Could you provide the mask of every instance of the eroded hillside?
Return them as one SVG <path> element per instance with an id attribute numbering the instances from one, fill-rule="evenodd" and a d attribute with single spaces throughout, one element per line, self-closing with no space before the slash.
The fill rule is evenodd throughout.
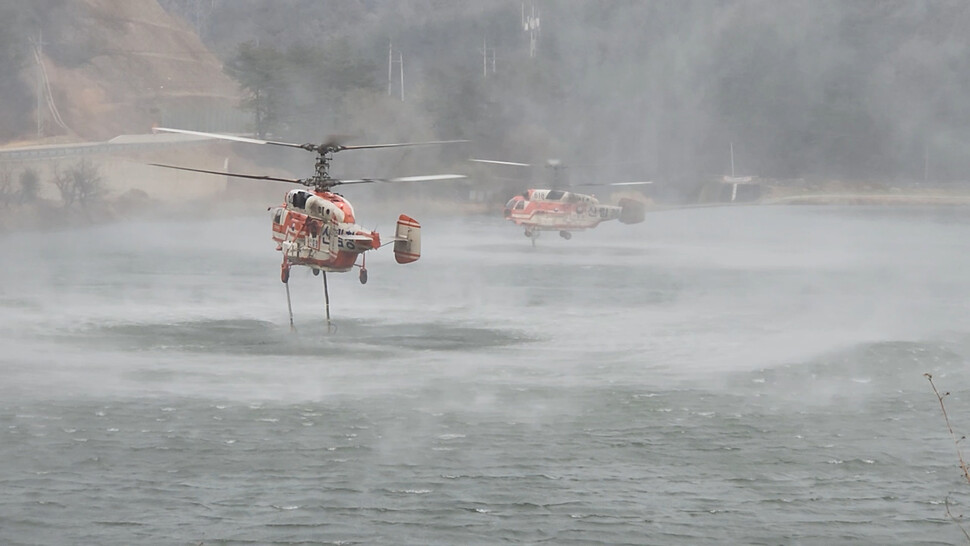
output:
<path id="1" fill-rule="evenodd" d="M 64 137 L 81 140 L 104 140 L 120 134 L 148 132 L 153 124 L 186 119 L 217 122 L 237 115 L 237 85 L 223 73 L 221 62 L 204 46 L 191 28 L 182 20 L 167 13 L 153 0 L 75 0 L 71 1 L 44 1 L 17 6 L 21 32 L 32 45 L 26 49 L 19 75 L 22 85 L 32 90 L 41 82 L 40 131 L 41 138 Z M 0 106 L 30 112 L 30 125 L 17 132 L 17 140 L 36 140 L 37 93 L 29 93 L 30 98 Z M 40 56 L 34 46 L 40 41 Z"/>

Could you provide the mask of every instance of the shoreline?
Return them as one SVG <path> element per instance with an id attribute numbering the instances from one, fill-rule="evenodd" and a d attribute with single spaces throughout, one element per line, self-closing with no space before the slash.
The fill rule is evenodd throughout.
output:
<path id="1" fill-rule="evenodd" d="M 856 206 L 930 206 L 949 207 L 970 206 L 970 194 L 887 194 L 865 193 L 825 193 L 823 194 L 802 194 L 762 199 L 752 203 L 762 205 L 809 205 L 822 206 L 827 205 Z"/>
<path id="2" fill-rule="evenodd" d="M 261 210 L 264 204 L 258 200 L 224 200 L 209 198 L 192 199 L 177 205 L 150 198 L 145 195 L 127 196 L 97 202 L 88 207 L 74 207 L 66 208 L 52 200 L 44 199 L 29 205 L 12 205 L 5 207 L 0 223 L 0 235 L 21 232 L 69 229 L 123 221 L 136 218 L 172 219 L 205 217 L 212 218 L 231 216 Z M 718 201 L 671 205 L 654 203 L 647 206 L 647 213 L 694 208 L 745 206 L 831 206 L 854 207 L 919 207 L 948 208 L 970 207 L 970 194 L 894 194 L 827 193 L 823 194 L 799 194 L 733 203 Z M 489 204 L 442 200 L 438 201 L 417 201 L 395 204 L 394 210 L 410 207 L 412 213 L 420 215 L 489 216 L 501 213 L 501 208 Z M 391 206 L 372 204 L 372 213 L 378 216 L 391 214 Z"/>

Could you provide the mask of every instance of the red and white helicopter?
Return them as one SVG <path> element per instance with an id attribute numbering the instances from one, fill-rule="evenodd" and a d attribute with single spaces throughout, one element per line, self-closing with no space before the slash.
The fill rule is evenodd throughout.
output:
<path id="1" fill-rule="evenodd" d="M 283 204 L 270 208 L 272 220 L 272 238 L 276 244 L 276 249 L 282 253 L 281 280 L 286 287 L 290 326 L 293 327 L 293 316 L 288 283 L 292 266 L 308 266 L 315 275 L 323 274 L 327 322 L 330 326 L 329 294 L 326 273 L 331 272 L 347 272 L 358 266 L 360 283 L 366 284 L 368 277 L 364 253 L 394 242 L 395 260 L 402 265 L 419 260 L 421 249 L 420 222 L 402 213 L 397 221 L 394 237 L 382 244 L 380 235 L 357 224 L 354 210 L 350 202 L 332 190 L 335 186 L 371 183 L 403 182 L 463 179 L 465 175 L 445 174 L 392 178 L 334 179 L 328 172 L 333 153 L 346 150 L 383 148 L 466 142 L 461 140 L 365 145 L 342 145 L 335 138 L 321 144 L 299 144 L 204 132 L 156 127 L 155 131 L 178 133 L 255 144 L 265 144 L 303 149 L 317 154 L 314 174 L 308 178 L 294 179 L 262 175 L 250 175 L 151 163 L 153 166 L 248 179 L 291 183 L 306 186 L 310 190 L 294 189 L 286 193 Z"/>
<path id="2" fill-rule="evenodd" d="M 525 229 L 524 235 L 531 239 L 533 246 L 542 231 L 558 231 L 561 237 L 568 240 L 573 236 L 571 232 L 595 228 L 602 222 L 617 219 L 622 223 L 631 224 L 642 222 L 645 216 L 645 205 L 639 201 L 629 198 L 621 198 L 617 205 L 604 205 L 593 195 L 584 194 L 557 189 L 561 186 L 636 186 L 653 183 L 648 181 L 605 183 L 589 183 L 565 185 L 560 184 L 559 180 L 563 167 L 559 161 L 554 159 L 547 162 L 547 166 L 553 169 L 553 189 L 528 189 L 510 199 L 505 205 L 504 217 Z M 525 167 L 532 166 L 526 163 L 479 159 L 470 159 L 474 162 Z"/>

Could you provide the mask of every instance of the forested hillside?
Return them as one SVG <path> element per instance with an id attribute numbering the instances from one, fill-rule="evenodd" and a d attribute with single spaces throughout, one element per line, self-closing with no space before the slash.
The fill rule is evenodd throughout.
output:
<path id="1" fill-rule="evenodd" d="M 383 2 L 234 0 L 168 0 L 164 3 L 196 25 L 205 42 L 227 59 L 244 57 L 255 49 L 291 59 L 279 64 L 278 130 L 311 135 L 321 126 L 337 127 L 369 110 L 363 91 L 387 93 L 388 41 L 404 54 L 405 104 L 356 120 L 364 130 L 387 132 L 380 122 L 413 131 L 474 139 L 483 152 L 526 161 L 561 155 L 575 163 L 641 164 L 610 168 L 670 180 L 724 174 L 729 168 L 729 145 L 733 141 L 739 171 L 774 178 L 817 177 L 952 181 L 968 179 L 970 135 L 970 4 L 960 1 L 825 0 L 815 1 L 701 0 L 615 1 Z M 529 56 L 529 35 L 522 28 L 522 15 L 536 6 L 542 22 L 535 59 Z M 495 72 L 482 53 L 483 41 L 494 50 Z M 299 59 L 313 59 L 318 72 L 308 71 Z"/>
<path id="2" fill-rule="evenodd" d="M 33 0 L 29 1 L 0 1 L 0 141 L 62 138 L 74 140 L 105 140 L 123 133 L 147 132 L 153 124 L 174 117 L 203 121 L 217 113 L 229 119 L 239 100 L 238 86 L 222 71 L 222 63 L 202 44 L 191 27 L 181 18 L 164 11 L 155 0 Z"/>
<path id="3" fill-rule="evenodd" d="M 291 140 L 319 140 L 324 134 L 347 133 L 369 141 L 463 138 L 474 139 L 475 154 L 520 161 L 559 157 L 571 166 L 572 177 L 587 174 L 582 165 L 595 164 L 597 176 L 610 178 L 649 177 L 681 187 L 730 171 L 729 145 L 734 144 L 737 173 L 774 178 L 881 179 L 900 183 L 967 181 L 970 170 L 970 5 L 962 1 L 857 0 L 779 1 L 737 0 L 578 1 L 435 1 L 386 2 L 331 0 L 160 0 L 162 7 L 191 25 L 236 81 L 249 129 Z M 0 69 L 4 106 L 0 111 L 0 136 L 8 139 L 31 132 L 32 90 L 30 79 L 10 80 L 10 67 L 25 66 L 31 25 L 54 14 L 70 20 L 71 5 L 109 3 L 46 0 L 0 4 Z M 84 67 L 96 61 L 81 48 L 55 50 L 53 45 L 46 50 L 62 66 Z M 535 8 L 540 18 L 534 57 L 522 16 Z M 91 28 L 60 26 L 81 42 L 95 46 L 101 34 Z M 142 40 L 128 54 L 150 55 L 158 41 Z M 172 73 L 173 84 L 191 77 Z M 52 45 L 65 38 L 47 34 Z"/>

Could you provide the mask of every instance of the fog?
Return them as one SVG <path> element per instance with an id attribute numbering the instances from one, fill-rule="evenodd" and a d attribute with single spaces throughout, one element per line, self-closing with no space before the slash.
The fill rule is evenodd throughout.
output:
<path id="1" fill-rule="evenodd" d="M 240 107 L 246 110 L 247 94 L 258 88 L 270 110 L 260 128 L 287 140 L 319 142 L 330 134 L 354 134 L 361 142 L 438 138 L 474 139 L 476 154 L 536 163 L 555 156 L 570 164 L 597 163 L 598 170 L 581 175 L 615 179 L 657 179 L 659 195 L 689 200 L 703 181 L 730 171 L 729 145 L 734 144 L 738 173 L 774 179 L 816 178 L 941 184 L 966 181 L 967 109 L 967 6 L 959 1 L 906 2 L 873 0 L 804 2 L 712 1 L 600 2 L 400 2 L 392 3 L 293 1 L 282 5 L 266 0 L 164 0 L 161 5 L 187 21 L 244 87 Z M 8 99 L 0 109 L 3 134 L 10 138 L 30 135 L 34 75 L 30 67 L 30 41 L 38 28 L 46 39 L 45 53 L 55 64 L 69 69 L 115 62 L 119 54 L 110 35 L 83 36 L 100 23 L 75 4 L 52 1 L 5 6 L 1 84 Z M 162 123 L 181 126 L 200 124 L 196 106 L 165 103 Z M 81 136 L 99 133 L 97 125 L 119 123 L 65 111 L 69 124 Z M 522 13 L 534 8 L 541 19 L 534 57 L 530 55 L 530 33 L 523 31 Z M 388 83 L 388 47 L 404 58 L 404 102 L 400 100 L 399 65 L 393 64 Z M 243 43 L 269 64 L 268 72 L 243 60 Z M 450 167 L 470 154 L 443 150 L 437 160 Z M 239 132 L 238 115 L 211 129 Z"/>
<path id="2" fill-rule="evenodd" d="M 280 184 L 273 198 L 217 177 L 214 202 L 240 198 L 233 210 L 195 199 L 172 218 L 149 206 L 108 218 L 50 201 L 47 210 L 90 222 L 0 233 L 0 507 L 0 543 L 80 543 L 183 542 L 492 544 L 498 541 L 534 543 L 954 543 L 962 538 L 943 510 L 970 504 L 936 399 L 921 374 L 932 373 L 955 417 L 966 413 L 967 314 L 970 227 L 964 207 L 895 206 L 675 206 L 699 201 L 703 188 L 729 172 L 733 144 L 737 175 L 819 189 L 836 180 L 856 194 L 883 182 L 904 197 L 925 186 L 959 192 L 964 184 L 967 7 L 957 2 L 536 1 L 542 24 L 534 58 L 519 18 L 533 3 L 166 0 L 163 7 L 186 18 L 234 75 L 273 98 L 257 127 L 254 102 L 239 105 L 248 125 L 220 128 L 302 143 L 341 133 L 357 143 L 463 138 L 471 143 L 409 150 L 345 151 L 334 158 L 333 175 L 353 177 L 463 172 L 469 182 L 341 187 L 360 224 L 389 236 L 400 212 L 422 223 L 422 259 L 398 266 L 389 247 L 367 254 L 368 284 L 354 274 L 328 274 L 333 328 L 326 327 L 322 278 L 298 266 L 289 281 L 296 330 L 290 330 L 286 296 L 267 212 L 290 187 Z M 639 198 L 659 203 L 636 225 L 608 222 L 565 240 L 547 231 L 533 243 L 494 209 L 512 193 L 549 180 L 547 158 L 561 158 L 571 180 L 656 180 Z M 309 176 L 314 156 L 299 150 L 224 142 L 212 159 L 270 173 Z M 406 62 L 405 100 L 385 90 L 389 41 Z M 532 171 L 468 165 L 469 156 L 530 162 Z M 47 31 L 51 60 L 65 60 L 72 42 Z M 188 109 L 165 111 L 171 126 L 202 124 Z M 483 76 L 482 40 L 495 52 L 495 71 Z M 4 134 L 23 135 L 25 121 L 3 116 Z M 104 57 L 74 44 L 73 61 Z M 0 69 L 0 88 L 25 89 Z M 469 190 L 484 188 L 485 203 L 469 203 Z M 251 79 L 269 65 L 269 80 Z M 184 159 L 202 163 L 199 148 Z M 621 194 L 598 191 L 605 203 Z M 0 61 L 23 66 L 13 53 Z"/>
<path id="3" fill-rule="evenodd" d="M 965 211 L 752 206 L 659 211 L 633 227 L 611 222 L 567 240 L 542 236 L 534 248 L 518 229 L 496 216 L 423 215 L 423 257 L 415 264 L 399 267 L 386 249 L 369 255 L 370 282 L 363 287 L 352 274 L 329 275 L 334 333 L 324 325 L 322 280 L 296 268 L 290 280 L 297 331 L 290 332 L 278 261 L 265 214 L 227 219 L 131 222 L 52 233 L 27 233 L 0 238 L 0 252 L 13 257 L 0 272 L 0 382 L 5 520 L 0 538 L 33 543 L 83 542 L 124 543 L 135 526 L 140 536 L 196 540 L 244 540 L 234 518 L 246 518 L 246 535 L 263 542 L 488 543 L 505 536 L 535 541 L 551 536 L 633 543 L 646 536 L 680 544 L 714 541 L 761 542 L 797 534 L 826 542 L 839 536 L 864 541 L 959 540 L 956 526 L 942 525 L 942 501 L 966 503 L 937 402 L 920 374 L 928 372 L 955 395 L 946 401 L 956 416 L 966 404 L 964 366 L 970 347 L 963 323 L 969 294 Z M 57 538 L 49 540 L 32 522 L 39 517 Z"/>
<path id="4" fill-rule="evenodd" d="M 306 99 L 320 89 L 298 85 L 291 89 L 315 124 L 289 123 L 285 131 L 314 139 L 327 124 L 377 137 L 432 133 L 440 137 L 473 138 L 479 154 L 535 162 L 559 156 L 568 163 L 600 163 L 599 176 L 608 178 L 654 177 L 662 184 L 657 191 L 688 195 L 703 179 L 730 171 L 729 144 L 734 143 L 739 173 L 778 179 L 804 178 L 952 182 L 965 180 L 966 112 L 961 98 L 966 94 L 967 7 L 959 2 L 825 1 L 821 2 L 697 1 L 643 2 L 534 2 L 542 21 L 535 58 L 529 55 L 529 35 L 521 29 L 521 13 L 534 7 L 531 2 L 453 3 L 413 2 L 378 5 L 295 1 L 269 14 L 264 1 L 244 2 L 215 2 L 204 8 L 190 2 L 167 2 L 194 22 L 208 44 L 229 56 L 242 34 L 266 47 L 345 43 L 345 52 L 361 62 L 357 76 L 377 94 L 386 88 L 388 41 L 405 54 L 406 102 L 379 107 L 390 125 L 357 113 L 309 114 L 335 108 L 334 95 L 324 101 Z M 482 40 L 495 51 L 495 72 L 486 58 L 487 77 L 483 76 Z"/>
<path id="5" fill-rule="evenodd" d="M 929 340 L 958 335 L 966 286 L 962 276 L 966 259 L 953 251 L 966 227 L 959 214 L 925 210 L 887 215 L 877 212 L 746 207 L 659 212 L 637 226 L 606 224 L 594 231 L 577 233 L 572 241 L 542 236 L 534 249 L 516 228 L 492 217 L 424 216 L 424 257 L 412 266 L 395 265 L 389 251 L 369 256 L 370 282 L 362 287 L 354 275 L 329 275 L 336 334 L 325 333 L 321 279 L 298 267 L 291 284 L 297 332 L 288 332 L 285 299 L 266 217 L 172 223 L 139 222 L 50 234 L 27 234 L 5 240 L 5 253 L 19 257 L 4 270 L 4 325 L 10 362 L 25 358 L 33 364 L 8 371 L 29 378 L 6 386 L 49 396 L 61 389 L 86 396 L 195 395 L 283 401 L 411 389 L 439 381 L 464 383 L 517 382 L 563 385 L 609 384 L 616 380 L 651 388 L 686 383 L 717 384 L 719 377 L 811 361 L 886 340 Z"/>

